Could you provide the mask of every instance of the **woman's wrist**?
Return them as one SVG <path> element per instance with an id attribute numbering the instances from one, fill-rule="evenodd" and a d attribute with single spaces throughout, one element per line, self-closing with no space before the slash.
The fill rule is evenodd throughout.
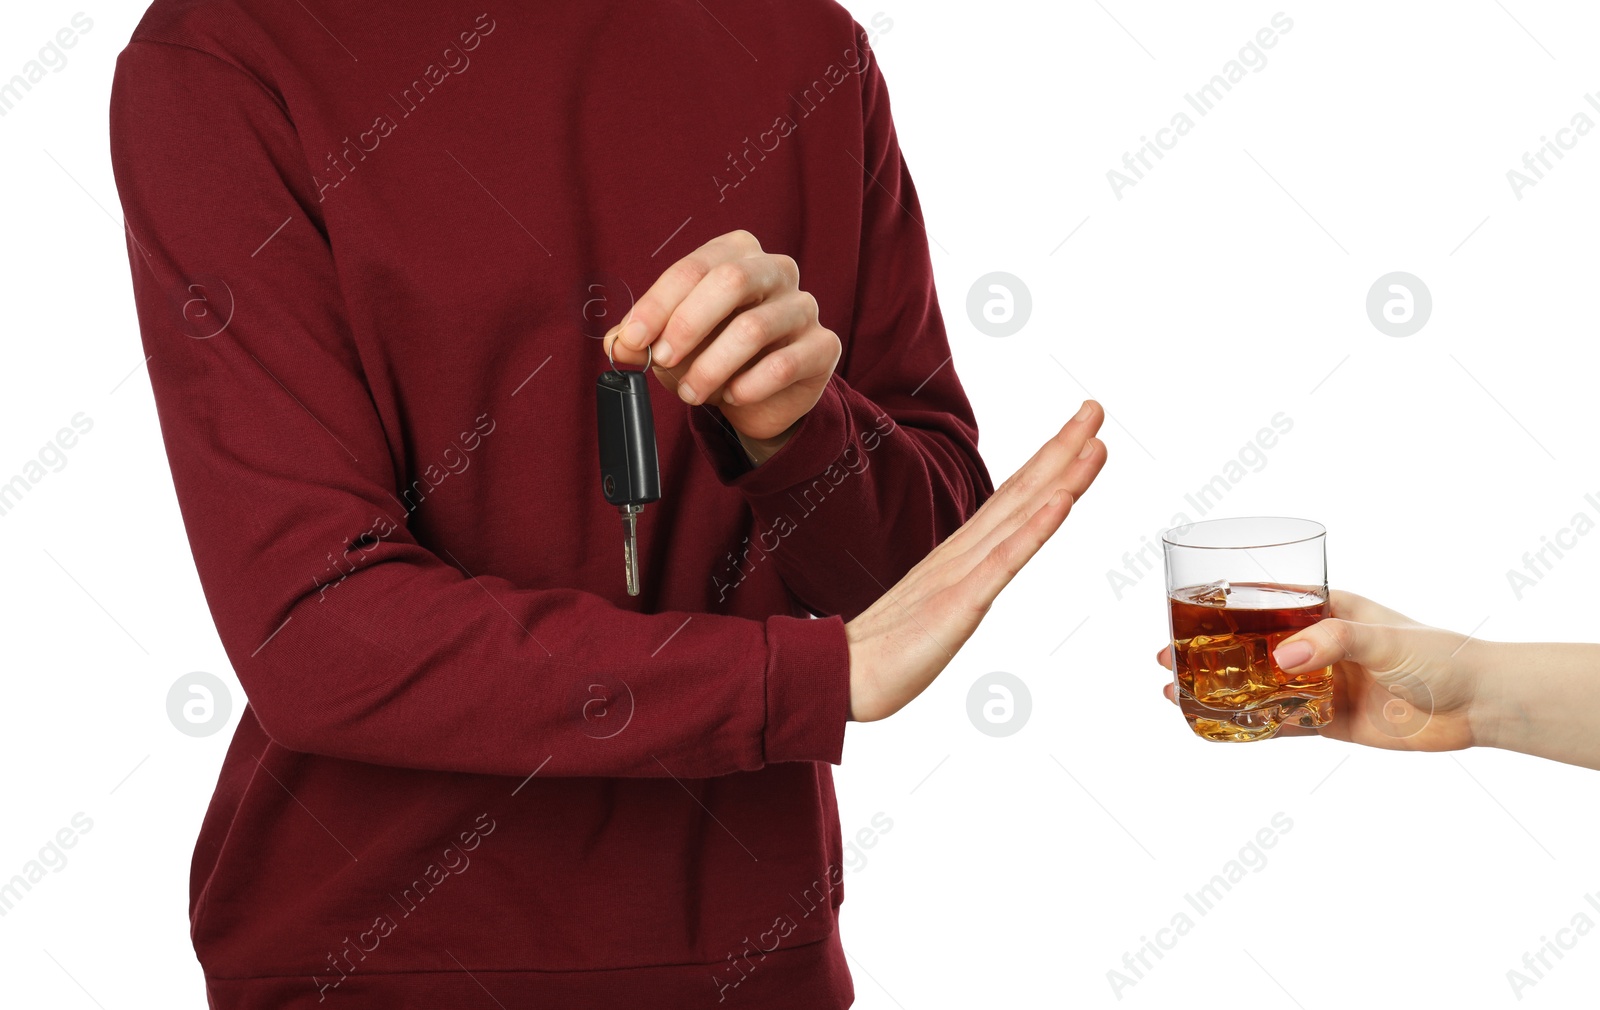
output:
<path id="1" fill-rule="evenodd" d="M 1462 648 L 1453 661 L 1459 664 L 1458 675 L 1465 679 L 1470 691 L 1471 700 L 1468 709 L 1468 723 L 1473 745 L 1512 750 L 1524 750 L 1518 728 L 1525 723 L 1524 710 L 1515 697 L 1519 667 L 1526 667 L 1526 656 L 1519 664 L 1516 645 L 1473 639 Z"/>

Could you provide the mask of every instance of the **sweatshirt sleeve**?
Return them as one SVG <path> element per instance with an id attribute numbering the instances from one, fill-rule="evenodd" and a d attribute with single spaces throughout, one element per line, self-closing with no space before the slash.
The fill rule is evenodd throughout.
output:
<path id="1" fill-rule="evenodd" d="M 690 410 L 691 431 L 720 480 L 745 494 L 763 544 L 791 592 L 814 613 L 855 617 L 962 524 L 994 492 L 991 479 L 978 452 L 976 420 L 955 371 L 936 293 L 926 234 L 915 189 L 898 144 L 885 81 L 873 56 L 862 76 L 862 148 L 850 154 L 861 166 L 861 232 L 855 301 L 846 319 L 838 307 L 822 306 L 824 321 L 839 333 L 844 348 L 836 372 L 818 401 L 779 451 L 754 470 L 722 420 L 706 410 Z"/>
<path id="2" fill-rule="evenodd" d="M 842 622 L 777 616 L 762 620 L 698 613 L 637 614 L 575 589 L 527 589 L 490 574 L 473 578 L 417 541 L 401 517 L 373 539 L 374 520 L 391 515 L 402 476 L 358 360 L 311 174 L 283 103 L 256 77 L 218 55 L 164 42 L 134 41 L 119 58 L 111 102 L 111 155 L 126 219 L 138 316 L 164 444 L 200 580 L 220 637 L 262 727 L 275 743 L 294 750 L 393 766 L 507 775 L 711 777 L 787 761 L 839 762 L 848 713 L 848 656 Z M 327 559 L 344 552 L 343 578 L 327 579 Z"/>

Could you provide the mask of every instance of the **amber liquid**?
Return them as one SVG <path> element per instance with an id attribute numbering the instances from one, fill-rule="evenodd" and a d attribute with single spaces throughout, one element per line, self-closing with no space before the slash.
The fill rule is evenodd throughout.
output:
<path id="1" fill-rule="evenodd" d="M 1284 724 L 1312 727 L 1325 726 L 1333 717 L 1333 677 L 1331 667 L 1291 676 L 1285 675 L 1272 659 L 1272 652 L 1285 638 L 1330 616 L 1325 588 L 1254 583 L 1219 584 L 1173 590 L 1169 597 L 1178 702 L 1194 733 L 1213 741 L 1252 741 L 1273 737 Z"/>

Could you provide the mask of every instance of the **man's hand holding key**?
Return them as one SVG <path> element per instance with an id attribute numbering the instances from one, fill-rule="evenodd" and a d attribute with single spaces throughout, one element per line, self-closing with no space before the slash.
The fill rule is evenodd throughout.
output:
<path id="1" fill-rule="evenodd" d="M 783 446 L 802 417 L 815 406 L 841 355 L 839 337 L 818 322 L 816 300 L 801 289 L 794 259 L 766 253 L 748 232 L 733 232 L 710 241 L 664 273 L 604 341 L 618 363 L 653 364 L 656 377 L 690 404 L 714 404 L 733 426 L 752 461 L 759 465 Z M 1095 401 L 1089 401 L 959 529 L 940 544 L 878 600 L 846 625 L 851 665 L 851 717 L 872 722 L 893 715 L 928 687 L 973 633 L 999 593 L 1059 527 L 1106 463 L 1106 446 L 1095 437 L 1105 414 Z"/>
<path id="2" fill-rule="evenodd" d="M 640 297 L 619 327 L 604 338 L 618 362 L 642 366 L 651 347 L 656 377 L 687 403 L 715 405 L 734 429 L 757 466 L 783 447 L 796 424 L 818 401 L 840 357 L 839 336 L 819 323 L 817 300 L 799 287 L 798 267 L 791 257 L 763 252 L 755 236 L 741 230 L 715 238 L 673 265 Z"/>

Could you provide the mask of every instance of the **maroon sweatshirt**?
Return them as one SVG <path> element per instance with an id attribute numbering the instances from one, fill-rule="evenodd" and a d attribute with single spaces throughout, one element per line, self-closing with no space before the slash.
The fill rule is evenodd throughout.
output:
<path id="1" fill-rule="evenodd" d="M 111 107 L 112 147 L 147 363 L 179 503 L 209 607 L 247 699 L 196 846 L 190 887 L 192 935 L 214 1008 L 492 1006 L 505 1007 L 845 1007 L 853 993 L 837 934 L 843 851 L 829 766 L 839 761 L 848 713 L 847 621 L 967 518 L 992 490 L 940 318 L 918 206 L 865 30 L 830 0 L 657 0 L 520 3 L 157 0 L 120 56 Z M 652 381 L 664 496 L 640 522 L 642 595 L 625 595 L 620 521 L 599 490 L 593 388 L 606 360 L 599 337 L 671 262 L 713 237 L 741 228 L 795 259 L 844 351 L 835 377 L 783 450 L 753 470 L 714 409 L 687 407 Z"/>

